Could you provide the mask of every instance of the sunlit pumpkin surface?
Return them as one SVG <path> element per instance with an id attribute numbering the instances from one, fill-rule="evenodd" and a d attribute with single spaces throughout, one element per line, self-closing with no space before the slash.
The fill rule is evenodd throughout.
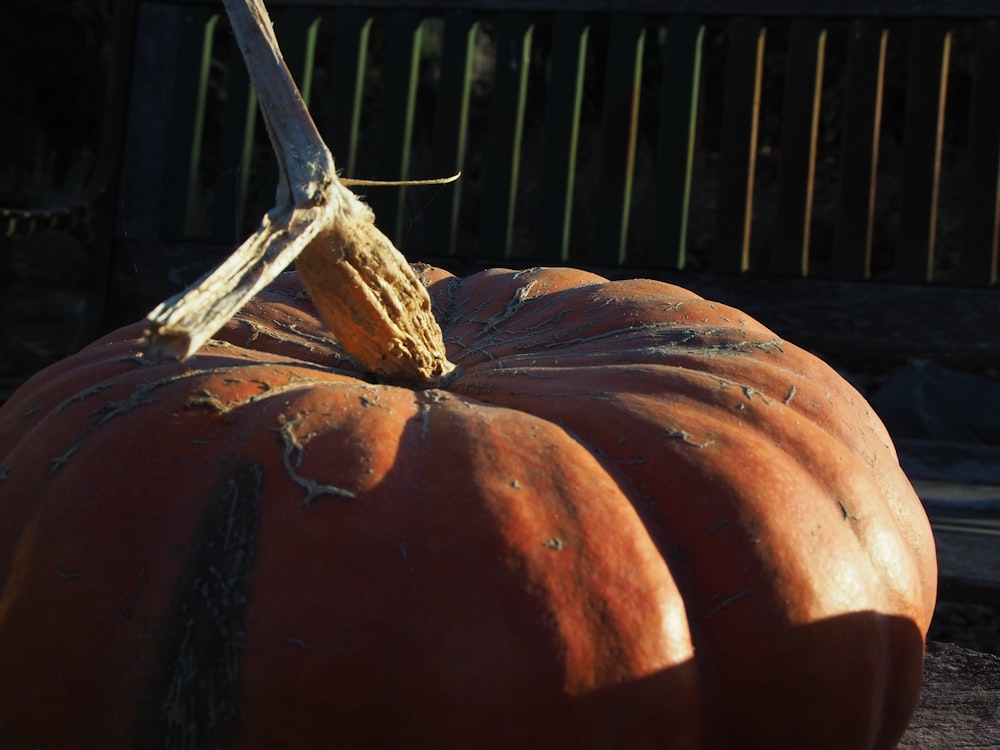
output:
<path id="1" fill-rule="evenodd" d="M 120 330 L 31 379 L 0 411 L 0 747 L 187 748 L 846 748 L 891 747 L 904 731 L 920 690 L 923 643 L 934 605 L 936 566 L 928 520 L 898 464 L 886 430 L 859 394 L 828 367 L 743 314 L 664 283 L 640 280 L 611 282 L 572 270 L 488 271 L 462 279 L 419 265 L 458 375 L 443 389 L 416 390 L 371 382 L 329 339 L 294 273 L 279 278 L 190 361 L 156 366 L 136 356 L 140 325 Z"/>

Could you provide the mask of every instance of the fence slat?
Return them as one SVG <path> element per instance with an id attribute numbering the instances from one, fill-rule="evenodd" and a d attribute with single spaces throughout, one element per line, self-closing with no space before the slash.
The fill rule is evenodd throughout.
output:
<path id="1" fill-rule="evenodd" d="M 307 8 L 294 7 L 290 8 L 279 8 L 272 16 L 275 34 L 281 46 L 286 64 L 306 103 L 310 103 L 317 37 L 320 20 L 314 11 Z M 267 149 L 253 177 L 266 187 L 268 203 L 260 210 L 267 210 L 279 179 L 279 169 L 275 154 L 272 149 Z M 251 217 L 255 227 L 257 217 Z"/>
<path id="2" fill-rule="evenodd" d="M 1000 192 L 998 188 L 998 169 L 1000 165 L 1000 86 L 996 85 L 1000 77 L 1000 19 L 987 19 L 977 23 L 974 57 L 974 72 L 972 96 L 969 113 L 969 125 L 967 171 L 962 244 L 962 259 L 956 273 L 955 281 L 966 284 L 996 284 L 998 277 L 998 219 L 1000 215 Z"/>
<path id="3" fill-rule="evenodd" d="M 556 17 L 553 30 L 552 57 L 547 106 L 543 162 L 539 201 L 538 228 L 533 256 L 542 262 L 560 262 L 568 259 L 576 161 L 588 34 L 588 28 L 584 14 L 567 12 Z"/>
<path id="4" fill-rule="evenodd" d="M 332 20 L 334 35 L 330 57 L 329 94 L 314 106 L 318 127 L 328 143 L 340 169 L 345 176 L 355 177 L 360 121 L 372 17 L 369 11 L 348 8 L 336 10 Z"/>
<path id="5" fill-rule="evenodd" d="M 825 49 L 826 31 L 818 19 L 798 18 L 791 21 L 781 130 L 777 224 L 770 271 L 779 275 L 804 276 L 809 272 L 810 227 L 812 216 L 817 139 Z"/>
<path id="6" fill-rule="evenodd" d="M 639 95 L 645 32 L 643 16 L 632 13 L 618 13 L 613 18 L 611 24 L 603 106 L 601 166 L 596 194 L 594 244 L 591 256 L 598 264 L 619 265 L 626 261 L 626 244 L 630 214 L 638 120 Z"/>
<path id="7" fill-rule="evenodd" d="M 838 191 L 837 219 L 831 273 L 835 278 L 863 280 L 871 275 L 873 227 L 886 50 L 888 33 L 881 21 L 865 19 L 852 22 L 849 33 L 846 79 L 846 89 L 840 159 L 841 176 Z"/>
<path id="8" fill-rule="evenodd" d="M 168 142 L 172 151 L 168 154 L 164 178 L 164 195 L 160 217 L 160 232 L 168 241 L 186 238 L 193 230 L 196 209 L 199 204 L 198 175 L 201 162 L 206 97 L 215 29 L 219 16 L 213 9 L 197 6 L 184 11 L 181 38 L 176 41 L 180 51 L 176 75 L 177 87 L 174 94 L 168 131 Z"/>
<path id="9" fill-rule="evenodd" d="M 917 20 L 911 25 L 909 47 L 907 97 L 904 130 L 904 163 L 902 175 L 902 195 L 900 240 L 895 259 L 896 276 L 900 281 L 921 283 L 930 280 L 933 270 L 935 238 L 937 222 L 940 164 L 945 99 L 951 36 L 948 24 L 940 20 Z"/>
<path id="10" fill-rule="evenodd" d="M 681 269 L 686 265 L 687 232 L 691 198 L 693 165 L 698 117 L 704 23 L 699 16 L 675 16 L 669 20 L 663 58 L 660 122 L 657 145 L 655 212 L 647 261 L 650 266 Z"/>
<path id="11" fill-rule="evenodd" d="M 508 257 L 510 253 L 518 183 L 520 155 L 533 27 L 526 12 L 506 12 L 499 15 L 493 102 L 491 107 L 482 220 L 480 239 L 480 253 L 484 258 L 495 259 Z"/>
<path id="12" fill-rule="evenodd" d="M 231 243 L 243 234 L 247 195 L 257 118 L 257 99 L 237 45 L 233 43 L 230 50 L 218 161 L 218 178 L 215 194 L 212 222 L 212 238 L 221 243 Z"/>
<path id="13" fill-rule="evenodd" d="M 436 175 L 445 176 L 457 173 L 463 166 L 465 157 L 472 70 L 478 25 L 466 10 L 450 11 L 445 17 L 440 80 L 434 120 L 432 167 Z M 432 255 L 452 255 L 456 253 L 457 230 L 462 188 L 462 179 L 442 187 L 427 209 L 427 239 L 424 245 Z"/>
<path id="14" fill-rule="evenodd" d="M 276 11 L 273 17 L 275 33 L 279 38 L 285 62 L 293 76 L 306 103 L 311 104 L 312 86 L 317 38 L 320 20 L 315 11 L 309 8 L 290 8 Z"/>
<path id="15" fill-rule="evenodd" d="M 392 13 L 389 18 L 387 59 L 385 64 L 378 146 L 375 169 L 377 178 L 387 180 L 403 180 L 408 177 L 418 77 L 421 33 L 421 14 L 413 10 L 399 10 Z M 405 190 L 402 186 L 370 188 L 370 203 L 379 221 L 380 228 L 397 246 L 401 244 L 405 231 L 403 222 Z"/>
<path id="16" fill-rule="evenodd" d="M 765 30 L 759 18 L 735 18 L 728 26 L 729 44 L 724 87 L 725 102 L 722 127 L 722 172 L 719 185 L 717 216 L 725 219 L 719 221 L 712 261 L 713 270 L 728 272 L 742 272 L 748 269 L 753 196 L 753 183 L 755 170 Z"/>

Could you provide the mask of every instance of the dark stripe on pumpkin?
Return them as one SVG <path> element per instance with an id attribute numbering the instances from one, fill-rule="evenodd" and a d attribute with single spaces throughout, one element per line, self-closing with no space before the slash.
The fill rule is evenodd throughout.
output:
<path id="1" fill-rule="evenodd" d="M 245 643 L 246 621 L 259 528 L 263 473 L 259 464 L 243 467 L 219 485 L 209 501 L 170 604 L 156 625 L 157 668 L 139 703 L 134 746 L 143 750 L 212 750 L 229 747 L 237 723 L 241 657 Z"/>

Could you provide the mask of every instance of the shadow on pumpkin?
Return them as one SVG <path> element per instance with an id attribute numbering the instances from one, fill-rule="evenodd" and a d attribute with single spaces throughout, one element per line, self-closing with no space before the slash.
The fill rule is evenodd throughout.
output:
<path id="1" fill-rule="evenodd" d="M 596 747 L 633 748 L 787 748 L 836 749 L 893 748 L 899 742 L 917 705 L 923 674 L 923 638 L 915 623 L 906 618 L 867 611 L 837 616 L 821 621 L 788 628 L 776 627 L 771 636 L 734 632 L 723 652 L 696 651 L 696 659 L 669 670 L 591 693 L 575 701 L 574 712 L 581 718 L 592 717 Z M 673 710 L 680 703 L 691 702 L 674 691 L 700 686 L 702 720 Z M 649 728 L 649 736 L 638 733 L 641 727 Z M 613 722 L 598 717 L 615 717 Z"/>
<path id="2" fill-rule="evenodd" d="M 916 707 L 922 680 L 923 640 L 916 625 L 908 619 L 863 611 L 793 628 L 768 639 L 756 638 L 752 644 L 736 633 L 733 638 L 746 653 L 741 663 L 727 669 L 708 655 L 661 672 L 589 693 L 549 709 L 532 731 L 522 736 L 500 732 L 484 747 L 539 747 L 612 748 L 624 750 L 673 749 L 794 748 L 853 750 L 896 748 Z M 566 727 L 574 727 L 568 744 Z"/>

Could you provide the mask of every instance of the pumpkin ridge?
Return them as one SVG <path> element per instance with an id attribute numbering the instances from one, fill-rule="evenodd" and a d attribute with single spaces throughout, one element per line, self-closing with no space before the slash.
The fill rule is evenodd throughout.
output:
<path id="1" fill-rule="evenodd" d="M 616 449 L 614 432 L 608 427 L 623 421 L 616 413 L 615 401 L 625 395 L 644 392 L 639 382 L 623 381 L 621 375 L 607 372 L 605 368 L 591 368 L 589 382 L 594 385 L 588 389 L 584 372 L 568 370 L 565 377 L 574 384 L 572 389 L 563 389 L 561 380 L 555 372 L 551 378 L 533 381 L 537 387 L 515 391 L 498 387 L 494 376 L 509 374 L 498 369 L 481 378 L 478 383 L 466 381 L 461 384 L 481 399 L 523 411 L 553 422 L 570 432 L 593 453 L 598 451 L 617 463 L 628 459 Z M 718 392 L 707 392 L 699 388 L 681 414 L 697 414 L 689 410 L 710 408 L 715 415 L 708 421 L 723 435 L 750 428 L 757 434 L 753 444 L 778 444 L 794 461 L 795 470 L 805 472 L 809 466 L 823 467 L 821 450 L 812 444 L 817 441 L 833 451 L 850 450 L 843 454 L 858 462 L 861 477 L 869 476 L 862 470 L 865 462 L 870 462 L 885 446 L 873 441 L 852 444 L 848 433 L 831 429 L 826 419 L 803 419 L 797 425 L 770 418 L 770 411 L 789 407 L 783 399 L 763 401 L 755 389 L 749 394 L 734 381 L 727 397 L 718 403 Z M 816 486 L 815 498 L 832 500 L 821 508 L 816 507 L 812 512 L 824 511 L 828 524 L 844 516 L 835 498 L 821 492 L 824 482 L 836 492 L 848 487 L 848 478 L 832 468 Z M 898 538 L 910 541 L 911 529 L 887 502 L 886 506 L 870 505 L 870 511 L 878 507 L 877 529 L 888 529 Z M 683 432 L 659 431 L 661 439 L 695 434 L 695 439 L 681 440 L 685 447 L 697 449 L 710 447 L 719 436 L 699 431 L 674 417 L 675 427 Z M 649 372 L 650 377 L 674 396 L 671 400 L 679 406 L 684 402 L 676 383 L 669 384 Z M 654 490 L 653 479 L 647 476 L 640 494 L 651 500 L 663 492 Z M 867 551 L 862 528 L 855 524 L 852 528 L 857 547 Z M 866 564 L 882 578 L 887 577 L 882 564 L 866 555 Z M 662 426 L 670 423 L 675 406 L 651 419 Z M 599 390 L 601 382 L 618 384 L 616 388 L 601 397 Z M 689 376 L 717 378 L 705 370 L 688 370 Z M 611 410 L 602 418 L 593 416 L 593 412 L 602 410 L 605 401 Z M 914 615 L 922 628 L 927 626 L 926 615 Z M 691 470 L 678 467 L 673 473 L 679 476 L 687 475 Z M 904 591 L 916 581 L 907 578 L 900 586 Z M 865 493 L 857 489 L 845 497 L 864 497 Z M 672 512 L 686 515 L 683 502 Z M 892 485 L 879 480 L 883 492 Z M 656 401 L 650 396 L 648 407 L 656 407 Z M 682 593 L 691 591 L 679 581 Z M 640 474 L 638 465 L 629 473 Z M 736 510 L 742 501 L 734 497 Z M 671 544 L 656 543 L 666 550 Z M 696 466 L 702 463 L 700 459 L 691 459 Z M 636 396 L 632 395 L 627 399 L 634 404 Z M 649 445 L 647 450 L 655 452 L 655 445 Z M 643 410 L 638 402 L 635 409 Z M 892 595 L 899 596 L 898 588 Z"/>

